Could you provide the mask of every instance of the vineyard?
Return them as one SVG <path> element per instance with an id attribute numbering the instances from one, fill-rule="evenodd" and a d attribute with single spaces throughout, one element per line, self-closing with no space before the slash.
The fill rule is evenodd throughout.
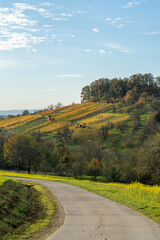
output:
<path id="1" fill-rule="evenodd" d="M 15 117 L 2 120 L 0 120 L 0 128 L 4 128 L 8 130 L 12 130 L 20 132 L 35 132 L 39 131 L 43 133 L 55 133 L 66 126 L 73 130 L 75 130 L 79 125 L 84 124 L 86 129 L 83 132 L 87 130 L 97 130 L 111 122 L 114 124 L 118 122 L 126 121 L 130 118 L 128 114 L 113 113 L 113 104 L 101 103 L 93 103 L 89 102 L 87 103 L 79 104 L 75 104 L 55 109 L 42 112 L 35 115 L 31 115 Z"/>
<path id="2" fill-rule="evenodd" d="M 31 122 L 41 117 L 37 115 L 28 115 L 26 116 L 22 116 L 16 117 L 5 119 L 0 120 L 0 128 L 13 129 L 15 129 L 28 123 L 29 122 Z"/>

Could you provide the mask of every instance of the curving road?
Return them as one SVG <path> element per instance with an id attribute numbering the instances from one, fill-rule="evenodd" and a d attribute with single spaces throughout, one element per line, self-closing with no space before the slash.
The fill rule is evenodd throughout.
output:
<path id="1" fill-rule="evenodd" d="M 109 200 L 80 188 L 73 186 L 61 183 L 51 181 L 37 180 L 29 179 L 33 182 L 37 182 L 46 186 L 59 200 L 63 206 L 66 214 L 64 225 L 49 237 L 48 236 L 47 240 L 160 240 L 160 227 L 155 223 L 151 220 L 141 214 L 126 207 L 122 205 Z"/>

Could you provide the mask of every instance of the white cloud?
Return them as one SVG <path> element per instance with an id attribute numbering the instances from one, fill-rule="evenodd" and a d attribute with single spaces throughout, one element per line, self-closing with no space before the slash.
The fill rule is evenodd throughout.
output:
<path id="1" fill-rule="evenodd" d="M 120 45 L 121 44 L 115 43 L 102 43 L 101 45 L 105 47 L 107 47 L 111 49 L 114 49 L 122 53 L 133 54 L 135 54 L 134 51 L 131 50 L 125 47 Z"/>
<path id="2" fill-rule="evenodd" d="M 120 28 L 123 28 L 124 24 L 120 24 L 116 27 Z"/>
<path id="3" fill-rule="evenodd" d="M 5 11 L 0 11 L 0 27 L 4 27 L 17 26 L 24 27 L 28 26 L 32 26 L 36 25 L 37 21 L 36 20 L 32 20 L 28 19 L 25 15 L 17 11 L 13 11 L 7 12 L 9 11 L 3 12 Z"/>
<path id="4" fill-rule="evenodd" d="M 64 74 L 60 75 L 57 75 L 57 77 L 67 77 L 80 78 L 82 77 L 82 75 L 76 74 Z"/>
<path id="5" fill-rule="evenodd" d="M 76 36 L 73 34 L 52 34 L 51 37 L 51 39 L 56 39 L 60 38 L 60 40 L 64 40 L 61 38 L 67 38 L 67 37 L 71 38 L 75 38 Z M 59 41 L 59 40 L 58 39 L 58 41 Z"/>
<path id="6" fill-rule="evenodd" d="M 60 16 L 67 17 L 72 17 L 74 15 L 71 14 L 61 13 Z"/>
<path id="7" fill-rule="evenodd" d="M 8 37 L 6 33 L 6 39 L 2 40 L 0 40 L 0 51 L 11 51 L 15 49 L 26 48 L 26 49 L 30 49 L 33 43 L 34 44 L 38 44 L 44 41 L 45 39 L 45 37 L 36 37 L 26 33 L 9 33 L 9 35 Z"/>
<path id="8" fill-rule="evenodd" d="M 118 28 L 122 28 L 126 25 L 124 24 L 131 23 L 131 21 L 127 20 L 130 18 L 126 17 L 125 18 L 123 17 L 124 18 L 120 17 L 114 18 L 107 17 L 106 19 L 106 23 L 109 25 L 114 26 Z"/>
<path id="9" fill-rule="evenodd" d="M 55 17 L 53 17 L 53 20 L 58 21 L 67 21 L 67 18 Z"/>
<path id="10" fill-rule="evenodd" d="M 106 20 L 107 22 L 111 22 L 112 20 L 112 18 L 107 17 Z"/>
<path id="11" fill-rule="evenodd" d="M 99 29 L 95 28 L 93 28 L 92 31 L 98 33 L 99 31 Z"/>
<path id="12" fill-rule="evenodd" d="M 29 10 L 36 11 L 38 14 L 45 13 L 45 9 L 40 8 L 35 6 L 23 3 L 14 3 L 12 8 L 0 8 L 0 51 L 11 51 L 15 49 L 18 49 L 23 48 L 28 50 L 29 49 L 34 49 L 33 45 L 38 44 L 46 40 L 46 38 L 44 37 L 38 36 L 34 34 L 40 31 L 37 27 L 37 21 L 32 18 L 29 13 L 28 15 L 24 14 L 24 10 Z"/>
<path id="13" fill-rule="evenodd" d="M 113 26 L 118 27 L 116 28 L 121 28 L 125 26 L 127 23 L 131 23 L 132 21 L 129 20 L 129 17 L 122 17 L 112 18 L 108 17 L 105 19 L 107 24 Z"/>
<path id="14" fill-rule="evenodd" d="M 86 49 L 85 52 L 89 53 L 90 51 L 91 53 L 91 49 Z"/>
<path id="15" fill-rule="evenodd" d="M 55 26 L 47 24 L 45 25 L 43 25 L 43 27 L 47 28 L 51 28 Z"/>
<path id="16" fill-rule="evenodd" d="M 14 6 L 15 8 L 23 11 L 24 10 L 34 10 L 34 11 L 38 9 L 35 7 L 35 6 L 24 3 L 14 3 Z"/>
<path id="17" fill-rule="evenodd" d="M 121 17 L 113 18 L 109 18 L 107 17 L 106 19 L 107 23 L 111 24 L 115 24 L 120 21 L 124 20 L 126 18 L 119 18 Z"/>
<path id="18" fill-rule="evenodd" d="M 159 35 L 160 33 L 160 31 L 151 31 L 153 32 L 144 33 L 147 35 Z"/>
<path id="19" fill-rule="evenodd" d="M 0 7 L 0 51 L 11 51 L 15 49 L 19 49 L 22 48 L 27 50 L 31 49 L 33 52 L 35 48 L 34 45 L 39 44 L 45 41 L 51 41 L 55 38 L 59 38 L 63 40 L 64 37 L 68 37 L 75 38 L 75 34 L 64 34 L 67 30 L 60 36 L 53 36 L 53 32 L 56 28 L 52 25 L 53 21 L 66 21 L 73 16 L 73 12 L 71 9 L 66 9 L 60 6 L 60 11 L 56 12 L 52 8 L 47 8 L 56 4 L 47 2 L 38 5 L 23 3 L 13 3 L 12 7 L 8 8 L 4 8 Z M 44 18 L 49 18 L 50 22 L 44 21 Z M 78 12 L 74 14 L 80 14 L 79 10 Z"/>
<path id="20" fill-rule="evenodd" d="M 102 49 L 98 51 L 100 52 L 98 53 L 105 54 L 106 52 L 106 51 Z"/>
<path id="21" fill-rule="evenodd" d="M 130 8 L 136 5 L 139 5 L 139 2 L 137 1 L 133 1 L 129 2 L 125 5 L 124 4 L 123 8 Z"/>
<path id="22" fill-rule="evenodd" d="M 42 6 L 54 6 L 56 4 L 53 3 L 45 2 L 40 4 Z"/>

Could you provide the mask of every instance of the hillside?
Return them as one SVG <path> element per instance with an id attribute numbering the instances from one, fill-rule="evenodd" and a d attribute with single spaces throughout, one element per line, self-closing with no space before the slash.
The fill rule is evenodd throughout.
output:
<path id="1" fill-rule="evenodd" d="M 73 130 L 80 127 L 80 125 L 85 125 L 83 128 L 90 129 L 99 129 L 103 126 L 110 122 L 115 123 L 123 121 L 127 121 L 129 117 L 129 114 L 123 113 L 124 114 L 118 113 L 113 113 L 114 104 L 101 103 L 94 103 L 88 102 L 90 103 L 75 104 L 39 113 L 36 115 L 32 115 L 22 116 L 11 118 L 0 120 L 0 128 L 4 128 L 11 131 L 11 130 L 23 132 L 28 132 L 39 131 L 43 133 L 55 133 L 59 130 L 66 126 Z"/>
<path id="2" fill-rule="evenodd" d="M 37 113 L 38 114 L 16 117 L 0 120 L 0 126 L 1 130 L 0 135 L 0 168 L 6 170 L 11 170 L 28 171 L 28 173 L 37 172 L 49 173 L 59 175 L 90 178 L 96 180 L 97 177 L 103 181 L 123 182 L 127 183 L 138 180 L 144 183 L 153 184 L 159 183 L 159 169 L 160 119 L 160 114 L 159 109 L 160 103 L 159 99 L 154 98 L 140 99 L 134 103 L 128 103 L 121 101 L 111 103 L 90 101 L 80 104 L 74 104 Z"/>

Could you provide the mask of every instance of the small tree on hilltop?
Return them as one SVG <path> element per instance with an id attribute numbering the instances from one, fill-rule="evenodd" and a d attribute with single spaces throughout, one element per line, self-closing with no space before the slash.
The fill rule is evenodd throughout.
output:
<path id="1" fill-rule="evenodd" d="M 22 112 L 22 116 L 25 116 L 30 114 L 28 110 L 25 110 Z"/>
<path id="2" fill-rule="evenodd" d="M 59 108 L 62 107 L 62 103 L 60 102 L 58 102 L 55 106 L 55 108 Z"/>

